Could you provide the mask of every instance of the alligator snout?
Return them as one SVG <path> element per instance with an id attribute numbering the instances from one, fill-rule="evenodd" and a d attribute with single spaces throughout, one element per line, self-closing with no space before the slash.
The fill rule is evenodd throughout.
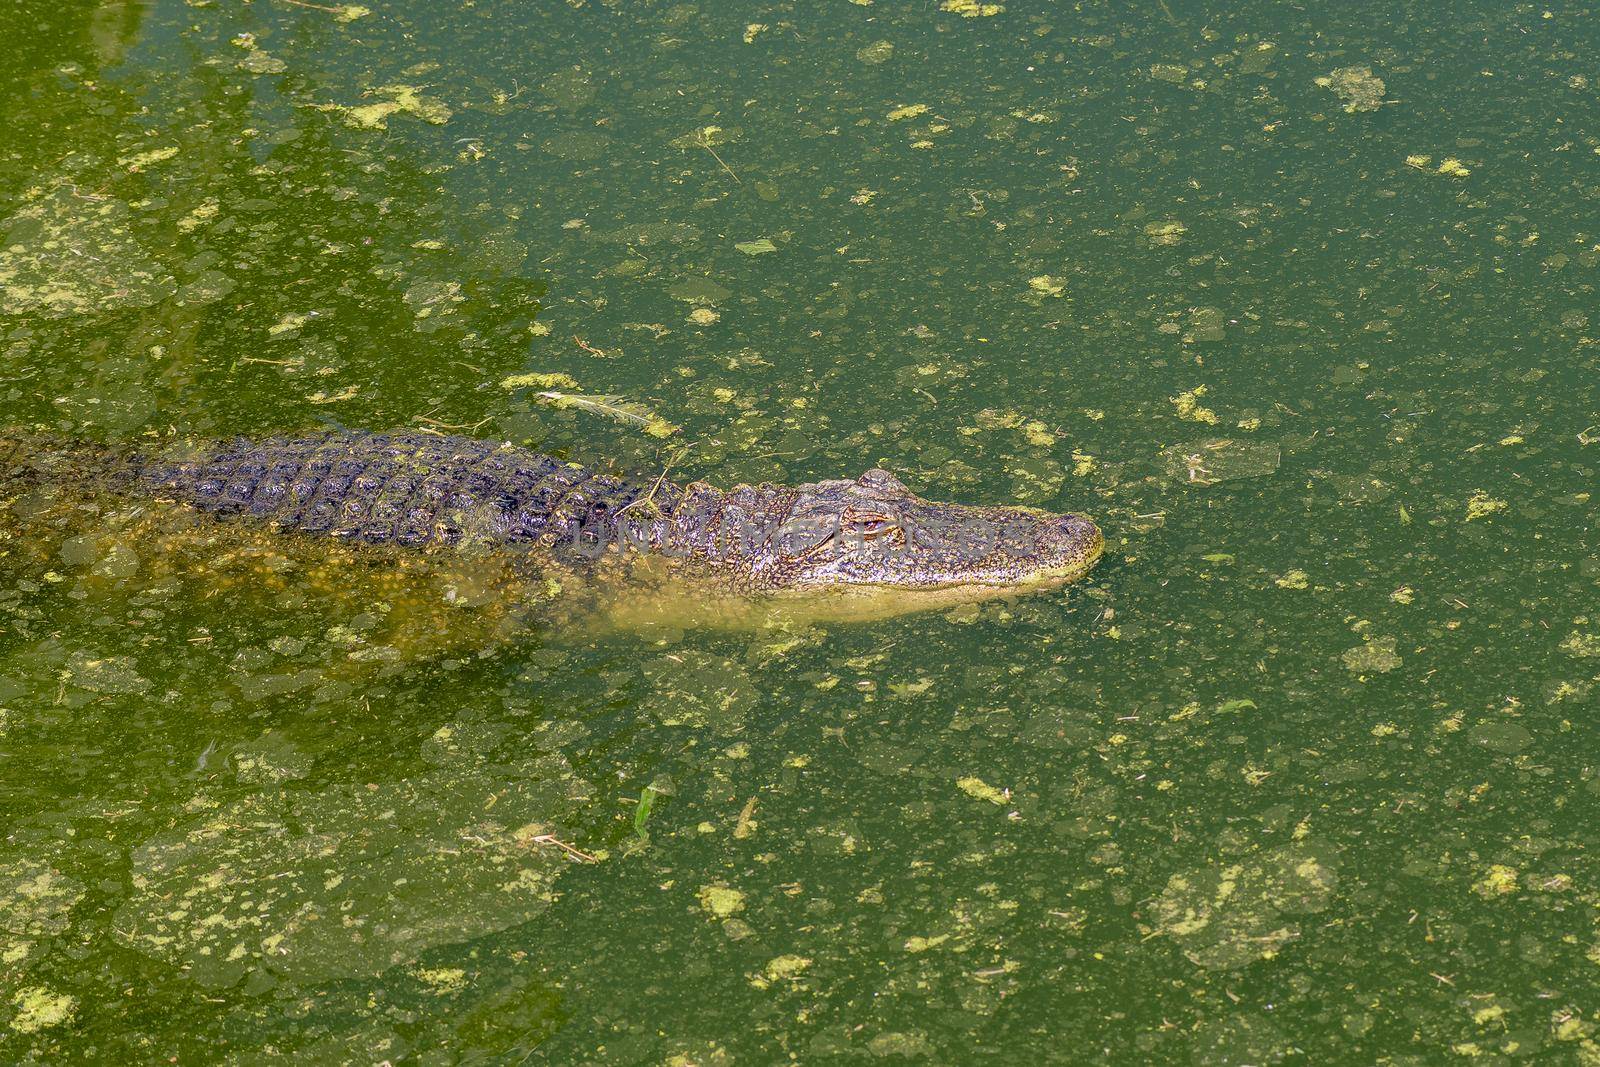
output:
<path id="1" fill-rule="evenodd" d="M 1075 515 L 1062 515 L 1041 525 L 1038 534 L 1038 545 L 1043 554 L 1067 554 L 1089 550 L 1097 551 L 1103 537 L 1097 525 L 1086 517 Z"/>

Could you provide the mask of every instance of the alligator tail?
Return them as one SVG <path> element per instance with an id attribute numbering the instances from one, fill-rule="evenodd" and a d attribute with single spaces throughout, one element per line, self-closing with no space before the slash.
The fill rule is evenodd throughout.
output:
<path id="1" fill-rule="evenodd" d="M 40 485 L 53 483 L 86 485 L 103 481 L 123 465 L 118 455 L 105 446 L 55 435 L 14 428 L 0 429 L 0 498 L 10 497 Z"/>

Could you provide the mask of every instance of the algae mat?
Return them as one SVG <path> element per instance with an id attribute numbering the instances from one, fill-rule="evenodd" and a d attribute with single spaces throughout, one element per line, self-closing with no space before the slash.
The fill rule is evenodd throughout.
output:
<path id="1" fill-rule="evenodd" d="M 486 557 L 390 564 L 182 524 L 172 512 L 26 493 L 0 511 L 0 1062 L 729 1064 L 786 1062 L 1597 1063 L 1600 555 L 1592 525 L 1600 404 L 1595 384 L 1600 20 L 1584 5 L 1391 8 L 1376 4 L 1092 5 L 944 2 L 261 3 L 27 4 L 0 29 L 0 422 L 100 440 L 400 425 L 514 440 L 582 462 L 724 483 L 848 476 L 881 464 L 930 497 L 1091 512 L 1112 542 L 1091 580 L 1061 592 L 867 624 L 707 633 L 661 620 L 640 633 L 577 628 L 560 581 L 519 588 Z"/>

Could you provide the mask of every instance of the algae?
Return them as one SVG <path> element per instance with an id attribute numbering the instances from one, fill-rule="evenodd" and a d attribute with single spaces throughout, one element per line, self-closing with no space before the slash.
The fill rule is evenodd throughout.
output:
<path id="1" fill-rule="evenodd" d="M 1207 969 L 1233 970 L 1275 956 L 1303 933 L 1297 918 L 1318 913 L 1330 905 L 1338 877 L 1326 851 L 1303 842 L 1266 851 L 1242 862 L 1226 863 L 1216 862 L 1195 870 L 1172 875 L 1150 909 L 1155 931 L 1173 939 L 1192 962 Z"/>
<path id="2" fill-rule="evenodd" d="M 225 988 L 257 969 L 307 982 L 378 973 L 396 965 L 414 963 L 422 953 L 522 923 L 550 906 L 556 880 L 573 858 L 555 843 L 555 829 L 572 816 L 590 788 L 559 756 L 549 755 L 505 765 L 478 765 L 476 754 L 445 751 L 438 769 L 403 780 L 333 786 L 311 792 L 293 787 L 260 790 L 155 836 L 132 852 L 132 890 L 113 925 L 122 944 L 178 966 L 203 987 Z"/>
<path id="3" fill-rule="evenodd" d="M 35 314 L 53 317 L 103 315 L 120 310 L 150 307 L 171 295 L 178 288 L 170 271 L 148 252 L 134 231 L 134 215 L 125 202 L 110 195 L 86 193 L 63 181 L 47 189 L 35 189 L 23 194 L 21 205 L 4 224 L 0 244 L 0 314 L 9 316 Z"/>
<path id="4" fill-rule="evenodd" d="M 1345 113 L 1369 112 L 1378 110 L 1383 105 L 1386 86 L 1383 80 L 1374 74 L 1370 66 L 1361 65 L 1338 68 L 1328 74 L 1315 78 L 1316 84 L 1333 91 L 1338 97 Z"/>

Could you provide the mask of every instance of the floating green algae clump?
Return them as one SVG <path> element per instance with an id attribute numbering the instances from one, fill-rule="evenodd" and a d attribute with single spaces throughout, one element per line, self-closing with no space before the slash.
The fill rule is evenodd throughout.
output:
<path id="1" fill-rule="evenodd" d="M 31 987 L 19 991 L 11 1000 L 16 1012 L 10 1023 L 11 1028 L 20 1033 L 31 1033 L 59 1025 L 71 1019 L 75 1013 L 77 1003 L 74 997 L 55 993 L 44 987 Z"/>
<path id="2" fill-rule="evenodd" d="M 24 194 L 21 208 L 0 226 L 0 316 L 39 313 L 57 318 L 152 306 L 173 293 L 176 287 L 172 276 L 141 247 L 131 231 L 132 212 L 120 199 L 83 193 L 65 182 L 52 189 Z"/>
<path id="3" fill-rule="evenodd" d="M 890 59 L 894 52 L 894 44 L 887 40 L 880 40 L 861 48 L 857 51 L 856 56 L 859 61 L 871 65 L 880 64 Z"/>
<path id="4" fill-rule="evenodd" d="M 1344 112 L 1353 113 L 1379 110 L 1382 104 L 1387 85 L 1367 66 L 1354 66 L 1336 69 L 1328 74 L 1314 79 L 1318 85 L 1332 90 L 1339 98 Z"/>
<path id="5" fill-rule="evenodd" d="M 1336 879 L 1335 871 L 1316 850 L 1303 843 L 1266 852 L 1241 863 L 1209 866 L 1198 871 L 1173 875 L 1151 909 L 1157 932 L 1173 937 L 1187 958 L 1201 967 L 1231 969 L 1271 956 L 1300 935 L 1300 926 L 1289 917 L 1319 912 L 1328 905 Z"/>
<path id="6" fill-rule="evenodd" d="M 38 941 L 61 933 L 67 928 L 71 910 L 83 896 L 85 890 L 82 884 L 44 863 L 25 858 L 0 865 L 0 986 L 10 985 L 29 969 Z"/>
<path id="7" fill-rule="evenodd" d="M 0 928 L 10 933 L 28 937 L 41 937 L 59 933 L 65 929 L 69 911 L 83 895 L 83 886 L 75 880 L 65 876 L 46 864 L 26 859 L 0 865 Z"/>
<path id="8" fill-rule="evenodd" d="M 132 892 L 114 922 L 118 937 L 130 947 L 184 968 L 202 986 L 227 987 L 258 968 L 308 982 L 379 973 L 435 947 L 478 937 L 528 920 L 551 903 L 555 878 L 584 854 L 563 844 L 556 827 L 571 816 L 590 788 L 559 755 L 547 755 L 508 766 L 472 767 L 471 751 L 443 742 L 425 747 L 424 756 L 443 766 L 401 781 L 335 785 L 317 792 L 292 787 L 264 789 L 154 838 L 132 852 Z"/>
<path id="9" fill-rule="evenodd" d="M 388 98 L 368 104 L 347 107 L 340 105 L 310 105 L 322 110 L 342 112 L 347 125 L 365 129 L 387 129 L 388 119 L 396 115 L 407 115 L 435 125 L 443 125 L 453 117 L 453 110 L 441 100 L 422 95 L 421 87 L 402 85 L 384 85 L 372 91 L 375 95 Z"/>
<path id="10" fill-rule="evenodd" d="M 1386 673 L 1399 667 L 1402 661 L 1397 652 L 1397 639 L 1392 637 L 1368 637 L 1361 646 L 1343 652 L 1342 659 L 1348 669 L 1359 674 L 1376 673 Z"/>
<path id="11" fill-rule="evenodd" d="M 981 3 L 976 0 L 943 0 L 940 6 L 940 10 L 960 15 L 967 18 L 986 17 L 999 14 L 1005 11 L 1005 6 L 997 3 Z"/>

